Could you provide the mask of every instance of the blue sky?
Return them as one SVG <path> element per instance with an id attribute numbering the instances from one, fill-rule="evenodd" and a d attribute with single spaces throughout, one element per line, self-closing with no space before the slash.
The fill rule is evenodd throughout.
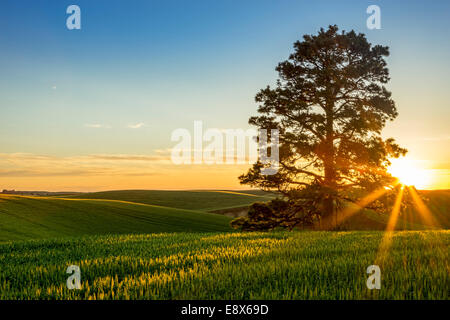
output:
<path id="1" fill-rule="evenodd" d="M 3 0 L 0 4 L 0 153 L 27 153 L 57 156 L 76 156 L 94 154 L 152 154 L 154 150 L 171 148 L 170 133 L 180 127 L 191 129 L 194 120 L 203 120 L 207 127 L 230 128 L 246 128 L 248 117 L 255 114 L 256 106 L 253 99 L 257 91 L 276 80 L 275 66 L 292 52 L 292 43 L 305 34 L 316 33 L 320 27 L 336 24 L 342 29 L 364 32 L 372 43 L 391 46 L 391 56 L 388 60 L 392 80 L 388 87 L 392 92 L 400 113 L 398 120 L 388 126 L 385 133 L 395 137 L 410 150 L 414 159 L 444 162 L 450 157 L 448 137 L 449 104 L 448 79 L 450 72 L 450 1 L 255 1 L 102 1 L 43 1 Z M 81 7 L 82 30 L 66 29 L 66 9 L 72 3 Z M 380 5 L 382 30 L 366 29 L 366 7 L 372 4 Z M 134 130 L 129 126 L 143 124 Z"/>

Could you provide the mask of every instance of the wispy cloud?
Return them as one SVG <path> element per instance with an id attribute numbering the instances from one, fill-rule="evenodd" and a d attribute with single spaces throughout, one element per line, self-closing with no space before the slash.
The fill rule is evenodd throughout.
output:
<path id="1" fill-rule="evenodd" d="M 91 172 L 86 170 L 78 170 L 56 171 L 46 171 L 34 170 L 30 169 L 28 170 L 0 170 L 0 177 L 42 177 L 65 176 L 79 176 L 95 174 L 98 175 L 100 171 Z"/>
<path id="2" fill-rule="evenodd" d="M 154 154 L 147 155 L 131 154 L 95 154 L 64 157 L 23 153 L 0 153 L 0 177 L 33 177 L 84 176 L 151 176 L 161 174 L 162 166 L 166 166 L 171 164 L 170 158 L 166 155 Z"/>
<path id="3" fill-rule="evenodd" d="M 112 126 L 103 124 L 99 124 L 95 123 L 97 124 L 85 124 L 85 127 L 92 128 L 112 128 L 110 127 Z"/>
<path id="4" fill-rule="evenodd" d="M 99 154 L 101 155 L 91 155 L 87 157 L 87 158 L 95 160 L 101 160 L 122 161 L 163 161 L 165 160 L 169 162 L 170 158 L 169 156 L 157 155 L 152 156 L 146 155 L 138 155 L 116 154 L 111 155 L 105 154 L 105 155 Z"/>
<path id="5" fill-rule="evenodd" d="M 124 171 L 114 170 L 110 168 L 98 168 L 92 169 L 89 168 L 81 170 L 52 171 L 40 170 L 0 170 L 0 177 L 56 177 L 75 176 L 79 177 L 84 176 L 154 176 L 160 174 L 157 172 L 142 172 Z"/>
<path id="6" fill-rule="evenodd" d="M 133 129 L 137 129 L 142 127 L 146 125 L 145 124 L 141 122 L 139 123 L 134 124 L 130 124 L 126 127 Z"/>

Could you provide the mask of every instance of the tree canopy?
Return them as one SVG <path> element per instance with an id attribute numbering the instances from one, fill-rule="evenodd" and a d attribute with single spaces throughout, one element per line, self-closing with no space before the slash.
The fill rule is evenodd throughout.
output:
<path id="1" fill-rule="evenodd" d="M 258 115 L 250 118 L 249 123 L 261 129 L 275 128 L 279 130 L 279 171 L 273 175 L 260 174 L 264 164 L 258 162 L 246 173 L 239 177 L 241 183 L 267 190 L 278 191 L 287 203 L 285 217 L 297 217 L 292 224 L 311 223 L 315 220 L 324 221 L 340 209 L 343 201 L 356 201 L 368 193 L 383 187 L 395 187 L 395 179 L 387 173 L 390 158 L 395 158 L 405 154 L 406 150 L 400 147 L 393 138 L 382 139 L 381 132 L 387 121 L 393 121 L 398 114 L 390 93 L 384 85 L 389 81 L 389 73 L 385 59 L 389 54 L 389 47 L 369 44 L 364 34 L 344 31 L 340 32 L 337 26 L 329 26 L 328 30 L 321 29 L 317 35 L 304 35 L 302 41 L 294 42 L 294 52 L 276 67 L 279 76 L 275 87 L 268 86 L 257 93 L 255 99 L 258 104 Z M 249 217 L 236 221 L 235 225 L 240 226 L 253 220 Z"/>

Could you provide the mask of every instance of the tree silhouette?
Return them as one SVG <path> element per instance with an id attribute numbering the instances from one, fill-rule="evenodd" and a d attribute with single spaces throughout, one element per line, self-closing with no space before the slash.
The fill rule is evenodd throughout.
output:
<path id="1" fill-rule="evenodd" d="M 327 221 L 342 205 L 343 200 L 356 201 L 364 195 L 386 185 L 393 185 L 393 178 L 386 171 L 390 158 L 406 154 L 406 150 L 398 146 L 392 138 L 383 141 L 381 131 L 387 122 L 396 118 L 397 110 L 389 92 L 383 85 L 389 81 L 389 73 L 385 59 L 389 54 L 388 47 L 370 44 L 364 34 L 356 34 L 353 30 L 349 32 L 338 32 L 338 26 L 329 26 L 328 30 L 321 29 L 317 35 L 304 35 L 303 40 L 294 43 L 294 51 L 286 61 L 279 63 L 275 70 L 280 74 L 274 89 L 268 86 L 256 95 L 259 115 L 250 118 L 249 123 L 261 129 L 279 128 L 279 171 L 273 175 L 261 175 L 261 169 L 265 166 L 258 161 L 247 173 L 239 177 L 241 183 L 267 190 L 276 190 L 282 194 L 288 205 L 283 218 L 277 217 L 278 226 L 287 221 L 294 221 L 290 226 L 315 220 Z M 235 221 L 233 225 L 238 226 L 259 221 L 250 217 Z M 253 207 L 251 213 L 257 216 Z"/>

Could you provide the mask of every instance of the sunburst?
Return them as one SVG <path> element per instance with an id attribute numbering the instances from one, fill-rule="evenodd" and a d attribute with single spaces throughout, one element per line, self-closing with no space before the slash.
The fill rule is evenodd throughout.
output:
<path id="1" fill-rule="evenodd" d="M 403 184 L 407 186 L 413 186 L 418 189 L 424 189 L 428 187 L 430 183 L 430 176 L 429 171 L 419 166 L 417 161 L 415 161 L 404 159 L 391 159 L 391 164 L 388 169 L 388 171 L 391 175 L 399 180 L 399 183 Z"/>

